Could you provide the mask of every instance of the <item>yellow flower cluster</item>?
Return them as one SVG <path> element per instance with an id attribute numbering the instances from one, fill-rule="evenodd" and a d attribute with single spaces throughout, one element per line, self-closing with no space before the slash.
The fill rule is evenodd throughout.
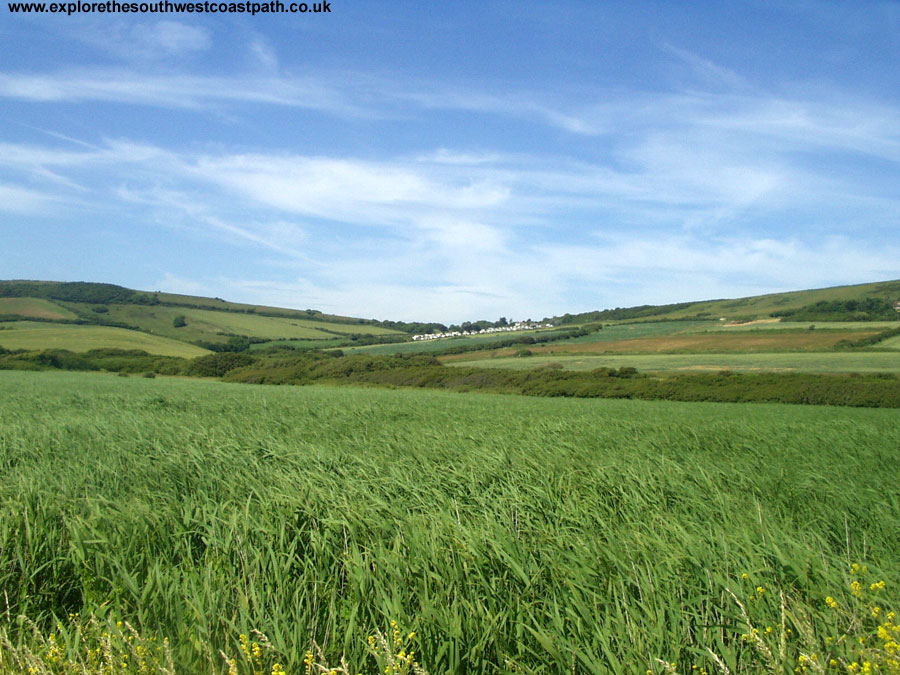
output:
<path id="1" fill-rule="evenodd" d="M 793 609 L 794 601 L 783 592 L 773 591 L 769 593 L 775 601 L 780 594 L 780 603 L 760 602 L 768 593 L 767 588 L 745 573 L 740 578 L 748 587 L 749 604 L 745 604 L 732 594 L 743 615 L 745 629 L 741 635 L 741 643 L 753 647 L 752 653 L 761 660 L 760 669 L 769 672 L 783 672 L 788 666 L 797 673 L 838 673 L 900 675 L 900 626 L 895 621 L 895 614 L 882 608 L 887 598 L 883 593 L 889 586 L 886 581 L 868 578 L 868 566 L 857 563 L 851 566 L 848 584 L 843 592 L 825 596 L 824 605 L 828 612 L 817 615 L 803 600 Z M 759 621 L 772 618 L 773 611 L 778 611 L 779 604 L 781 612 L 781 630 L 777 631 L 770 626 L 758 629 Z M 791 623 L 797 631 L 796 635 L 792 634 Z"/>
<path id="2" fill-rule="evenodd" d="M 67 627 L 59 624 L 49 634 L 43 634 L 35 624 L 24 621 L 31 626 L 32 639 L 24 643 L 12 644 L 4 630 L 0 626 L 0 672 L 22 672 L 31 675 L 89 675 L 93 674 L 116 675 L 163 675 L 175 672 L 167 639 L 160 644 L 155 637 L 144 638 L 130 625 L 121 621 L 114 623 L 101 622 L 93 617 L 84 622 L 78 614 L 69 614 Z"/>

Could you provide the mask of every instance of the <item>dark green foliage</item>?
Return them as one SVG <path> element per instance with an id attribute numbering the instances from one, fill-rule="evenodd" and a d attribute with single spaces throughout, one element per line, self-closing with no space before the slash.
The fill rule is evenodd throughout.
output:
<path id="1" fill-rule="evenodd" d="M 821 301 L 795 309 L 781 310 L 770 313 L 772 317 L 788 318 L 792 321 L 873 321 L 898 320 L 898 313 L 894 308 L 892 303 L 882 298 L 867 297 L 861 300 L 849 300 Z"/>
<path id="2" fill-rule="evenodd" d="M 215 353 L 193 359 L 186 369 L 187 374 L 202 377 L 220 377 L 235 369 L 250 366 L 258 360 L 244 353 L 224 352 L 222 353 Z"/>
<path id="3" fill-rule="evenodd" d="M 136 291 L 112 284 L 84 282 L 49 282 L 27 281 L 0 281 L 0 297 L 32 297 L 74 302 L 97 304 L 122 303 L 152 304 L 152 298 L 147 294 Z"/>
<path id="4" fill-rule="evenodd" d="M 869 347 L 877 344 L 889 338 L 900 335 L 900 328 L 892 329 L 878 333 L 878 334 L 855 340 L 842 340 L 835 344 L 834 349 L 851 349 Z"/>
<path id="5" fill-rule="evenodd" d="M 523 335 L 498 339 L 486 339 L 448 347 L 431 351 L 428 353 L 434 356 L 449 355 L 497 349 L 522 345 L 530 345 L 543 344 L 572 339 L 589 335 L 598 329 L 591 324 L 582 328 L 543 332 L 532 335 Z"/>
<path id="6" fill-rule="evenodd" d="M 84 371 L 99 370 L 99 366 L 93 363 L 82 354 L 78 354 L 65 350 L 51 349 L 31 352 L 15 352 L 0 357 L 0 370 L 47 370 L 51 369 L 68 370 L 80 370 Z"/>
<path id="7" fill-rule="evenodd" d="M 19 351 L 0 356 L 0 370 L 101 370 L 133 373 L 152 372 L 171 375 L 183 374 L 188 361 L 182 358 L 149 354 L 141 350 L 97 349 L 82 353 L 75 353 L 65 350 Z"/>
<path id="8" fill-rule="evenodd" d="M 876 407 L 900 407 L 900 378 L 891 374 L 873 374 L 858 376 L 792 373 L 681 373 L 662 376 L 642 375 L 629 366 L 616 369 L 601 368 L 590 372 L 564 370 L 550 365 L 532 370 L 481 369 L 470 367 L 445 367 L 432 356 L 409 357 L 356 355 L 340 358 L 309 353 L 301 357 L 269 358 L 249 367 L 235 369 L 224 378 L 229 381 L 274 384 L 349 383 L 446 389 L 465 391 L 479 390 L 539 396 L 558 396 L 588 398 L 635 398 L 653 400 L 759 402 Z"/>
<path id="9" fill-rule="evenodd" d="M 196 345 L 213 352 L 247 352 L 252 344 L 261 344 L 270 341 L 262 338 L 253 338 L 245 336 L 231 335 L 225 343 L 210 342 L 201 340 L 192 343 Z"/>
<path id="10" fill-rule="evenodd" d="M 567 313 L 561 316 L 553 317 L 550 321 L 556 324 L 581 324 L 586 322 L 617 321 L 635 319 L 672 312 L 687 308 L 697 303 L 691 302 L 663 305 L 644 305 L 633 307 L 602 310 L 573 314 Z"/>
<path id="11" fill-rule="evenodd" d="M 187 323 L 185 315 L 176 315 L 173 319 L 173 327 L 178 328 L 183 327 L 187 325 Z"/>
<path id="12" fill-rule="evenodd" d="M 109 312 L 109 308 L 107 306 L 103 305 L 98 305 L 91 308 L 91 310 L 95 313 L 100 314 L 104 314 Z"/>

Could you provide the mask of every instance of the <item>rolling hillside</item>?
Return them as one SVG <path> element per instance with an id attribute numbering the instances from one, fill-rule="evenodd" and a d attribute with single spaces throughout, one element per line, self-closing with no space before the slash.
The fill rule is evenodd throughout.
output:
<path id="1" fill-rule="evenodd" d="M 651 305 L 603 310 L 554 317 L 554 322 L 563 324 L 593 321 L 616 321 L 698 319 L 736 321 L 749 321 L 781 317 L 804 321 L 839 320 L 888 320 L 898 318 L 893 306 L 900 301 L 900 280 L 770 294 L 734 299 L 724 299 L 663 305 Z M 866 309 L 867 301 L 881 306 Z"/>
<path id="2" fill-rule="evenodd" d="M 535 355 L 660 354 L 825 351 L 859 345 L 861 339 L 874 348 L 896 349 L 896 336 L 885 334 L 899 324 L 900 280 L 732 299 L 612 309 L 554 317 L 555 329 L 519 335 L 464 337 L 412 343 L 410 334 L 444 328 L 439 324 L 407 323 L 331 315 L 312 309 L 291 309 L 229 302 L 222 299 L 135 290 L 111 284 L 80 282 L 0 281 L 0 348 L 33 350 L 63 348 L 75 351 L 110 348 L 143 350 L 153 354 L 195 356 L 212 351 L 263 351 L 275 349 L 343 349 L 373 353 L 428 353 L 448 356 L 471 351 L 477 359 L 514 356 L 517 350 L 533 344 Z"/>
<path id="3" fill-rule="evenodd" d="M 327 314 L 312 309 L 300 310 L 234 303 L 215 298 L 138 291 L 110 284 L 79 282 L 0 281 L 0 346 L 9 349 L 64 349 L 80 352 L 96 349 L 140 349 L 152 354 L 192 357 L 215 351 L 241 351 L 253 344 L 265 344 L 271 341 L 315 342 L 316 346 L 337 346 L 390 339 L 405 340 L 408 334 L 375 321 Z"/>

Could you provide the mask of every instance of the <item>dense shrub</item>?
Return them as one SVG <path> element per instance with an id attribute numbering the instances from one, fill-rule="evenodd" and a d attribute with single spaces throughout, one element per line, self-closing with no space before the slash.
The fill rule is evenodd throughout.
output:
<path id="1" fill-rule="evenodd" d="M 821 301 L 794 309 L 780 310 L 771 313 L 772 317 L 789 318 L 793 321 L 871 321 L 894 320 L 898 319 L 898 315 L 891 302 L 880 298 L 867 297 L 861 300 L 847 300 Z"/>
<path id="2" fill-rule="evenodd" d="M 900 407 L 900 378 L 892 374 L 845 375 L 790 373 L 681 373 L 663 376 L 644 375 L 629 367 L 616 369 L 601 368 L 590 372 L 566 371 L 557 363 L 549 363 L 537 369 L 521 371 L 491 368 L 446 367 L 431 356 L 400 357 L 357 355 L 342 357 L 308 354 L 301 357 L 286 357 L 263 360 L 249 367 L 232 370 L 224 377 L 227 381 L 276 384 L 347 383 L 450 389 L 462 391 L 479 390 L 543 396 L 598 397 L 680 400 L 685 401 L 770 402 L 877 407 Z"/>
<path id="3" fill-rule="evenodd" d="M 234 369 L 248 366 L 256 362 L 254 358 L 244 353 L 222 352 L 199 357 L 191 361 L 187 368 L 187 374 L 204 377 L 220 377 Z"/>
<path id="4" fill-rule="evenodd" d="M 841 340 L 834 345 L 834 349 L 846 349 L 861 348 L 875 345 L 886 339 L 900 335 L 900 328 L 896 328 L 885 331 L 866 337 L 855 340 Z"/>

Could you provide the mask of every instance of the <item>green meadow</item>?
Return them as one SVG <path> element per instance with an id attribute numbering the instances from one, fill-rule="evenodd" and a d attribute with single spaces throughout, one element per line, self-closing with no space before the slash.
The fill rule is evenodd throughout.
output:
<path id="1" fill-rule="evenodd" d="M 561 367 L 566 369 L 587 371 L 602 367 L 609 368 L 632 367 L 642 372 L 692 371 L 758 371 L 828 373 L 854 373 L 900 372 L 900 354 L 886 349 L 883 351 L 763 353 L 695 354 L 630 354 L 608 355 L 537 355 L 529 357 L 502 357 L 446 361 L 449 366 L 488 368 L 507 368 L 521 370 L 545 367 Z"/>
<path id="2" fill-rule="evenodd" d="M 0 639 L 0 673 L 24 653 L 34 655 L 36 672 L 146 672 L 308 674 L 326 662 L 340 673 L 411 672 L 409 653 L 430 673 L 858 672 L 889 672 L 899 632 L 889 611 L 900 608 L 900 501 L 897 497 L 900 420 L 894 410 L 790 406 L 563 399 L 327 386 L 287 387 L 233 385 L 210 381 L 73 373 L 0 371 L 0 586 L 6 609 Z M 62 670 L 93 644 L 82 641 L 99 634 L 84 662 L 104 661 L 118 644 L 138 644 L 110 670 Z M 151 670 L 145 644 L 170 653 L 169 670 Z M 91 616 L 103 633 L 74 629 Z"/>
<path id="3" fill-rule="evenodd" d="M 19 297 L 0 297 L 0 316 L 19 316 L 23 318 L 62 319 L 73 319 L 77 318 L 76 314 L 61 306 L 49 300 L 39 298 Z"/>
<path id="4" fill-rule="evenodd" d="M 16 321 L 0 323 L 0 347 L 11 350 L 16 349 L 32 350 L 53 349 L 64 349 L 76 352 L 82 352 L 94 349 L 111 349 L 142 350 L 152 354 L 190 358 L 205 355 L 208 351 L 194 345 L 161 336 L 110 326 L 63 324 L 43 322 Z"/>

